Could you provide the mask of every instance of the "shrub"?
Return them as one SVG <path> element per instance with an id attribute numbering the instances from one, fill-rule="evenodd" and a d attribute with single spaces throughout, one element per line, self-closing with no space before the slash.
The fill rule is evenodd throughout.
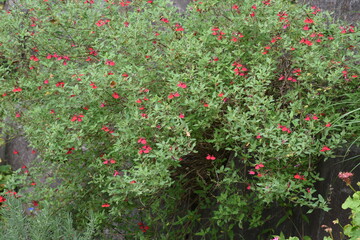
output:
<path id="1" fill-rule="evenodd" d="M 88 223 L 88 227 L 84 233 L 79 232 L 74 229 L 71 214 L 57 213 L 51 212 L 47 207 L 43 207 L 40 211 L 37 207 L 29 207 L 29 215 L 25 215 L 25 209 L 26 203 L 22 202 L 21 199 L 11 194 L 6 201 L 6 205 L 0 208 L 0 213 L 4 218 L 0 227 L 0 233 L 1 231 L 0 240 L 11 240 L 26 239 L 37 240 L 70 239 L 85 240 L 94 239 L 97 219 L 91 214 Z"/>
<path id="2" fill-rule="evenodd" d="M 5 184 L 10 176 L 11 176 L 12 172 L 11 170 L 11 166 L 9 165 L 0 165 L 0 191 L 2 192 L 4 190 Z"/>
<path id="3" fill-rule="evenodd" d="M 40 2 L 29 0 L 11 11 L 1 13 L 2 22 L 0 51 L 3 58 L 0 83 L 2 117 L 9 117 L 23 126 L 23 132 L 43 161 L 38 168 L 29 169 L 24 184 L 34 188 L 28 199 L 51 203 L 52 207 L 72 212 L 80 227 L 89 208 L 103 218 L 103 227 L 112 227 L 135 238 L 143 238 L 145 234 L 157 239 L 179 239 L 194 232 L 198 235 L 206 237 L 225 235 L 230 237 L 234 235 L 233 229 L 247 223 L 251 227 L 260 226 L 266 220 L 261 212 L 276 202 L 284 206 L 302 206 L 326 209 L 325 199 L 315 193 L 313 183 L 320 180 L 316 167 L 317 163 L 333 155 L 333 150 L 353 139 L 360 131 L 353 124 L 359 120 L 358 73 L 354 60 L 358 57 L 357 27 L 328 24 L 329 14 L 313 7 L 295 5 L 286 0 L 272 1 L 227 1 L 209 0 L 190 4 L 186 13 L 180 13 L 167 1 L 86 1 L 82 3 L 52 0 Z M 44 181 L 39 181 L 41 174 L 49 169 L 50 173 Z M 50 188 L 49 184 L 60 181 L 60 186 Z"/>

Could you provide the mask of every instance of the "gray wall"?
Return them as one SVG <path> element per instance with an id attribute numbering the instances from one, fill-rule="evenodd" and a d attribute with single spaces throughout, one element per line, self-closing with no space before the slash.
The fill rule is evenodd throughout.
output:
<path id="1" fill-rule="evenodd" d="M 321 175 L 326 180 L 318 184 L 317 188 L 323 196 L 331 201 L 332 210 L 328 213 L 317 211 L 310 217 L 311 226 L 305 224 L 306 234 L 310 235 L 315 239 L 320 239 L 327 234 L 320 227 L 323 223 L 334 228 L 334 233 L 339 233 L 341 229 L 335 229 L 339 227 L 332 224 L 333 219 L 340 218 L 343 225 L 347 220 L 349 212 L 341 209 L 341 204 L 349 194 L 349 190 L 337 177 L 338 171 L 349 171 L 355 167 L 356 163 L 356 159 L 350 161 L 346 161 L 342 158 L 336 158 L 320 164 L 319 168 Z M 350 24 L 360 23 L 360 0 L 298 0 L 299 3 L 307 3 L 312 6 L 316 6 L 322 9 L 334 12 L 334 17 L 347 21 Z M 26 141 L 23 137 L 17 137 L 13 139 L 8 139 L 10 138 L 5 136 L 7 143 L 0 147 L 0 158 L 12 165 L 13 169 L 17 169 L 24 165 L 28 165 L 36 156 L 31 153 L 32 149 L 28 145 Z M 288 221 L 278 227 L 278 229 L 289 235 L 296 235 L 293 224 Z M 187 4 L 192 0 L 173 0 L 175 6 L 179 7 L 180 11 L 185 11 Z M 256 239 L 256 237 L 262 229 L 252 230 L 242 232 L 250 239 Z M 352 148 L 349 155 L 345 160 L 355 156 L 360 155 L 360 148 Z M 356 178 L 353 182 L 360 181 L 360 166 L 354 171 Z M 299 216 L 292 219 L 299 227 L 304 223 Z M 8 0 L 4 8 L 8 10 L 12 4 L 19 0 Z M 344 150 L 339 149 L 339 155 L 345 154 Z M 20 154 L 13 154 L 14 149 Z M 276 214 L 276 212 L 270 212 L 271 215 Z M 278 209 L 273 210 L 277 211 Z"/>
<path id="2" fill-rule="evenodd" d="M 334 13 L 334 17 L 342 19 L 352 24 L 359 22 L 360 18 L 360 0 L 294 0 L 300 3 L 306 3 L 312 6 L 316 6 L 321 9 L 330 11 Z M 187 5 L 191 0 L 172 0 L 175 6 L 177 6 L 181 11 L 185 11 Z M 16 2 L 20 0 L 6 0 L 5 3 L 4 9 L 7 10 Z"/>
<path id="3" fill-rule="evenodd" d="M 341 19 L 346 21 L 350 24 L 352 24 L 359 23 L 360 19 L 360 0 L 299 0 L 296 2 L 302 3 L 306 3 L 312 6 L 316 6 L 320 8 L 321 9 L 330 11 L 334 13 L 334 17 L 337 19 Z"/>

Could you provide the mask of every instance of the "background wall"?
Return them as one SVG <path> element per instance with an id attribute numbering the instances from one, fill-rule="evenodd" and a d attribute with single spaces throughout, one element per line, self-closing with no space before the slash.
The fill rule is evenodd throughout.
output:
<path id="1" fill-rule="evenodd" d="M 300 4 L 308 4 L 311 6 L 316 6 L 321 9 L 330 11 L 334 13 L 334 18 L 344 20 L 351 24 L 355 24 L 355 23 L 360 21 L 360 0 L 294 0 Z M 187 5 L 191 0 L 172 0 L 175 6 L 177 6 L 180 10 L 185 11 Z"/>
<path id="2" fill-rule="evenodd" d="M 360 167 L 356 167 L 359 160 L 360 152 L 360 148 L 352 148 L 346 157 L 346 148 L 338 150 L 338 155 L 341 156 L 319 164 L 319 171 L 325 181 L 318 183 L 317 189 L 322 195 L 330 201 L 331 211 L 327 213 L 320 211 L 315 212 L 310 218 L 310 224 L 306 224 L 301 218 L 301 209 L 292 216 L 292 221 L 286 221 L 278 227 L 279 232 L 282 231 L 287 235 L 298 235 L 296 227 L 302 227 L 305 235 L 311 235 L 313 239 L 321 239 L 327 235 L 320 226 L 324 224 L 331 226 L 335 232 L 341 231 L 331 222 L 337 218 L 340 218 L 340 222 L 344 225 L 348 220 L 349 212 L 341 209 L 341 205 L 349 194 L 349 190 L 342 181 L 338 179 L 337 174 L 341 171 L 350 171 L 355 168 L 354 174 L 355 174 L 354 182 L 360 181 Z M 360 0 L 297 0 L 298 3 L 306 3 L 312 6 L 316 6 L 324 10 L 332 11 L 334 18 L 345 20 L 349 24 L 358 25 L 360 21 Z M 24 165 L 28 165 L 36 156 L 23 137 L 17 137 L 10 139 L 10 136 L 1 136 L 7 143 L 0 147 L 0 157 L 7 163 L 12 165 L 13 169 L 17 169 Z M 245 235 L 245 239 L 255 239 L 262 230 L 238 230 Z M 185 11 L 187 4 L 192 0 L 173 0 L 175 6 L 177 6 L 181 11 Z M 20 0 L 7 0 L 4 6 L 4 10 L 9 10 L 13 4 Z M 275 208 L 267 214 L 273 215 L 279 215 L 279 208 Z M 278 219 L 274 219 L 272 228 Z"/>
<path id="3" fill-rule="evenodd" d="M 360 0 L 297 0 L 298 3 L 306 3 L 312 6 L 316 6 L 320 8 L 321 9 L 330 11 L 334 13 L 334 17 L 337 19 L 341 19 L 346 21 L 351 24 L 358 24 L 360 20 Z"/>

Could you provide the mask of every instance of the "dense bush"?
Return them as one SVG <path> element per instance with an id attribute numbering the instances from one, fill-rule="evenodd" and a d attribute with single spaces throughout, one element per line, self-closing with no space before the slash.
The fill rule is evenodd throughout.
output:
<path id="1" fill-rule="evenodd" d="M 90 215 L 88 225 L 84 234 L 80 234 L 73 228 L 73 220 L 70 213 L 60 212 L 54 214 L 52 210 L 48 211 L 47 207 L 43 207 L 40 212 L 36 207 L 30 207 L 28 216 L 25 214 L 24 205 L 25 203 L 21 201 L 21 199 L 11 194 L 6 201 L 6 206 L 0 208 L 0 213 L 3 218 L 0 225 L 0 240 L 23 240 L 27 239 L 36 240 L 72 239 L 81 240 L 87 240 L 94 239 L 96 228 L 96 220 L 93 215 Z"/>
<path id="2" fill-rule="evenodd" d="M 359 34 L 354 26 L 341 26 L 329 23 L 329 15 L 314 7 L 295 5 L 286 0 L 224 1 L 212 0 L 194 1 L 185 13 L 180 13 L 166 1 L 86 1 L 81 3 L 54 0 L 34 1 L 29 0 L 11 11 L 1 13 L 2 25 L 0 37 L 1 66 L 0 71 L 1 114 L 3 119 L 10 118 L 23 126 L 23 132 L 43 161 L 36 167 L 22 169 L 19 178 L 8 184 L 10 189 L 21 183 L 32 187 L 33 191 L 22 196 L 30 201 L 38 201 L 40 206 L 48 202 L 55 211 L 71 211 L 80 229 L 86 222 L 81 221 L 91 209 L 102 222 L 102 227 L 115 230 L 132 238 L 183 239 L 186 235 L 215 236 L 234 236 L 233 229 L 247 224 L 251 227 L 261 226 L 266 219 L 261 213 L 275 203 L 281 206 L 305 206 L 311 209 L 326 208 L 325 200 L 317 193 L 312 184 L 320 180 L 316 170 L 317 163 L 332 156 L 334 149 L 354 140 L 359 131 L 354 124 L 359 120 L 359 70 L 353 61 L 359 57 L 357 51 Z"/>

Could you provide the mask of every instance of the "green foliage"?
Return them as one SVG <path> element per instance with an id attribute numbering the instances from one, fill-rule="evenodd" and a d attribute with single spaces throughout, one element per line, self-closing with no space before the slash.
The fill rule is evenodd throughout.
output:
<path id="1" fill-rule="evenodd" d="M 343 210 L 344 209 L 348 209 L 348 207 L 351 211 L 351 215 L 348 217 L 351 219 L 351 223 L 346 225 L 343 227 L 340 225 L 343 229 L 345 235 L 351 240 L 358 240 L 360 235 L 360 191 L 355 191 L 352 197 L 350 195 L 342 205 Z M 325 225 L 323 225 L 324 230 L 331 236 L 327 237 L 324 237 L 323 240 L 334 240 L 334 235 L 331 228 Z M 298 240 L 298 238 L 296 237 L 285 238 L 284 234 L 281 233 L 280 236 L 274 236 L 273 240 Z M 332 222 L 335 224 L 340 224 L 339 221 L 340 220 L 336 220 Z M 304 236 L 303 239 L 307 239 L 311 240 L 311 238 L 307 236 Z M 360 182 L 356 185 L 360 186 Z M 352 186 L 351 189 L 353 189 Z M 342 236 L 342 234 L 339 235 Z"/>
<path id="2" fill-rule="evenodd" d="M 3 220 L 0 225 L 0 240 L 16 240 L 21 239 L 42 240 L 65 239 L 88 240 L 93 239 L 96 234 L 97 220 L 94 215 L 90 212 L 90 216 L 87 222 L 87 227 L 82 233 L 74 228 L 72 218 L 70 214 L 52 212 L 46 207 L 41 209 L 37 208 L 31 208 L 30 212 L 26 214 L 24 209 L 27 205 L 18 198 L 11 196 L 7 198 L 6 205 L 0 206 L 0 213 L 3 217 Z"/>
<path id="3" fill-rule="evenodd" d="M 0 115 L 22 125 L 25 135 L 44 162 L 21 174 L 21 179 L 11 181 L 24 187 L 31 186 L 33 191 L 23 195 L 29 202 L 35 200 L 65 212 L 72 212 L 76 223 L 80 227 L 86 225 L 85 217 L 90 209 L 102 220 L 101 227 L 124 232 L 135 238 L 174 239 L 195 233 L 206 238 L 222 235 L 232 237 L 234 228 L 242 228 L 245 222 L 254 228 L 267 220 L 262 214 L 264 209 L 271 207 L 275 202 L 283 206 L 303 206 L 326 209 L 326 202 L 320 195 L 316 196 L 313 184 L 320 179 L 316 171 L 317 162 L 333 156 L 333 149 L 353 140 L 360 132 L 355 125 L 359 118 L 358 77 L 360 73 L 354 62 L 358 57 L 358 33 L 356 28 L 349 26 L 325 25 L 329 15 L 308 7 L 291 4 L 287 0 L 271 1 L 246 1 L 242 2 L 210 0 L 190 4 L 187 13 L 180 13 L 167 1 L 134 1 L 130 2 L 100 1 L 80 3 L 54 0 L 44 1 L 26 0 L 22 5 L 8 13 L 1 11 L 0 53 L 3 60 L 0 69 Z"/>
<path id="4" fill-rule="evenodd" d="M 7 182 L 10 177 L 12 173 L 11 166 L 9 165 L 0 165 L 0 192 L 2 192 L 3 191 L 5 187 L 5 183 Z"/>
<path id="5" fill-rule="evenodd" d="M 349 196 L 343 204 L 342 207 L 344 209 L 351 209 L 351 214 L 350 219 L 351 217 L 351 223 L 344 226 L 344 234 L 349 237 L 350 237 L 350 240 L 358 240 L 358 239 L 360 235 L 360 191 L 356 191 L 353 195 L 354 196 Z M 359 181 L 358 186 L 360 186 L 360 182 Z"/>

